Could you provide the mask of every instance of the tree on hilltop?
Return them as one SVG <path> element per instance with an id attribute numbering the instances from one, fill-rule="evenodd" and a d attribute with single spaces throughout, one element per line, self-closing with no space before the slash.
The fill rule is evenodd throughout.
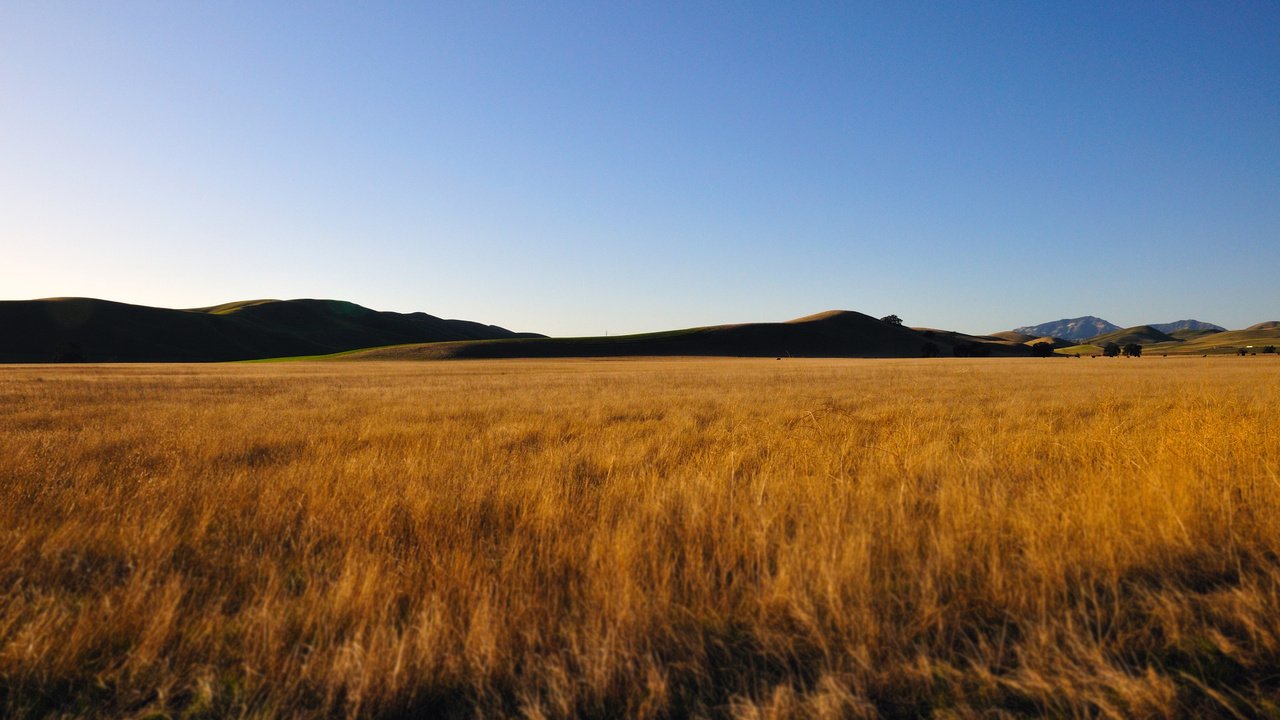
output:
<path id="1" fill-rule="evenodd" d="M 889 324 L 899 326 L 903 325 L 903 321 L 900 317 L 895 314 L 891 314 L 882 318 L 881 317 L 881 321 Z"/>

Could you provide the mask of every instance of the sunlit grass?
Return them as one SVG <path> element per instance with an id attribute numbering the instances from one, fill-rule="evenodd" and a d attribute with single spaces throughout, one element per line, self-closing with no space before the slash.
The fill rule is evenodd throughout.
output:
<path id="1" fill-rule="evenodd" d="M 843 717 L 1002 711 L 1027 715 L 1180 716 L 1276 713 L 1280 687 L 1280 364 L 1238 359 L 1151 359 L 1123 361 L 1004 360 L 832 361 L 544 361 L 6 368 L 0 372 L 0 588 L 0 715 L 422 715 Z"/>

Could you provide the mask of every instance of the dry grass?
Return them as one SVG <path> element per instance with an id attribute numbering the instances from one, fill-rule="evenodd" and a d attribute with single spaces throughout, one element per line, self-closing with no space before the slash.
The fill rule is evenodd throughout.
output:
<path id="1" fill-rule="evenodd" d="M 8 368 L 0 374 L 0 715 L 344 716 L 739 716 L 748 718 L 1012 714 L 1072 716 L 1253 716 L 1280 713 L 1280 363 L 1261 359 L 521 362 Z"/>

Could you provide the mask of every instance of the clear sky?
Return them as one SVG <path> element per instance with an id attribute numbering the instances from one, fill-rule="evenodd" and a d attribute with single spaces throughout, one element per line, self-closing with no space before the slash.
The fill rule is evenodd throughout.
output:
<path id="1" fill-rule="evenodd" d="M 900 315 L 910 324 L 982 332 L 1091 313 L 1124 325 L 1194 317 L 1236 328 L 1280 316 L 1280 2 L 973 2 L 777 3 L 79 2 L 9 0 L 0 4 L 0 299 L 77 295 L 172 307 L 192 307 L 250 298 L 338 297 L 382 310 L 421 311 L 559 335 L 635 332 L 726 322 L 780 320 L 834 308 Z"/>

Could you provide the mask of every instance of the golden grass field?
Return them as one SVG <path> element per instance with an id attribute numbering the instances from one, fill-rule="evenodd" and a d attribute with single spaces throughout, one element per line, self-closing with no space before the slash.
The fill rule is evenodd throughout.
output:
<path id="1" fill-rule="evenodd" d="M 8 367 L 0 373 L 0 716 L 82 716 L 655 717 L 1280 716 L 1280 358 L 1083 359 L 516 361 Z"/>

